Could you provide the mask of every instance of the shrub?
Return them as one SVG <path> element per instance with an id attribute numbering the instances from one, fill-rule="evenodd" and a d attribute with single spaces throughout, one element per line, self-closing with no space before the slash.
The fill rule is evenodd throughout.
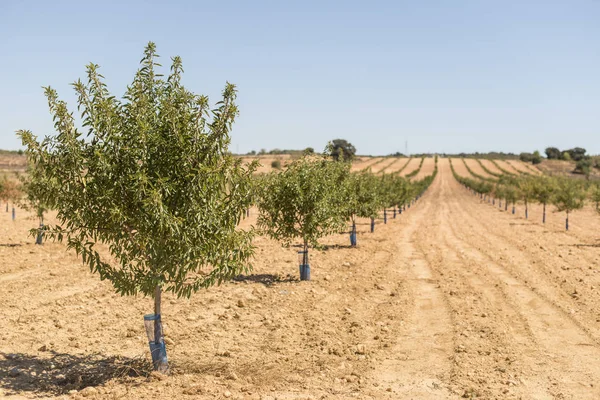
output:
<path id="1" fill-rule="evenodd" d="M 271 166 L 273 169 L 277 169 L 277 170 L 281 169 L 281 161 L 279 160 L 275 160 L 271 162 Z"/>
<path id="2" fill-rule="evenodd" d="M 578 161 L 577 160 L 576 166 L 573 172 L 579 174 L 584 174 L 588 180 L 591 172 L 592 164 L 592 160 L 588 158 L 585 158 Z"/>

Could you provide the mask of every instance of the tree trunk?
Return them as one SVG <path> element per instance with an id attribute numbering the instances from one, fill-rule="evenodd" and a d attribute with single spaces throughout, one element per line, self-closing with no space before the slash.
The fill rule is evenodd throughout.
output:
<path id="1" fill-rule="evenodd" d="M 569 228 L 569 213 L 567 210 L 566 223 L 566 229 L 568 232 Z"/>
<path id="2" fill-rule="evenodd" d="M 543 203 L 543 222 L 545 225 L 546 219 L 546 203 Z"/>
<path id="3" fill-rule="evenodd" d="M 164 347 L 164 339 L 162 330 L 161 303 L 161 295 L 162 293 L 160 284 L 155 287 L 154 298 L 154 313 L 157 318 L 154 323 L 154 334 L 155 344 L 159 345 Z M 164 356 L 161 350 L 161 353 L 154 364 L 154 368 L 158 371 L 164 373 L 168 373 L 168 362 L 166 356 L 166 349 Z"/>
<path id="4" fill-rule="evenodd" d="M 527 220 L 528 218 L 528 203 L 529 202 L 525 201 L 525 214 Z"/>

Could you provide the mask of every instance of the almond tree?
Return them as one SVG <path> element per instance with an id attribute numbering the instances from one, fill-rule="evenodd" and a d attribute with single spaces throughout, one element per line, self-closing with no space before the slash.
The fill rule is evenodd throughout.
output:
<path id="1" fill-rule="evenodd" d="M 19 131 L 30 162 L 40 169 L 49 189 L 39 199 L 57 212 L 58 224 L 46 227 L 46 235 L 51 239 L 67 242 L 67 247 L 76 251 L 86 265 L 103 280 L 109 280 L 120 295 L 141 294 L 154 297 L 154 315 L 145 321 L 155 368 L 167 372 L 168 366 L 161 325 L 161 295 L 164 290 L 184 298 L 203 288 L 222 283 L 249 269 L 248 259 L 253 255 L 252 233 L 235 228 L 250 200 L 251 175 L 257 164 L 244 167 L 229 151 L 231 127 L 238 113 L 235 85 L 227 83 L 215 108 L 210 110 L 208 97 L 186 91 L 181 82 L 183 70 L 180 57 L 173 57 L 169 78 L 163 79 L 159 72 L 155 44 L 148 43 L 140 66 L 121 101 L 110 94 L 96 64 L 87 65 L 87 81 L 73 83 L 85 133 L 77 129 L 73 115 L 54 89 L 46 86 L 45 91 L 57 134 L 40 141 L 29 131 Z M 106 244 L 113 262 L 97 251 L 97 243 Z"/>
<path id="2" fill-rule="evenodd" d="M 310 280 L 310 270 L 308 266 L 308 246 L 319 247 L 319 239 L 330 234 L 342 232 L 346 224 L 345 201 L 343 188 L 349 173 L 350 163 L 330 161 L 326 158 L 320 159 L 313 157 L 305 156 L 293 162 L 282 172 L 272 173 L 262 186 L 258 206 L 259 210 L 258 225 L 262 232 L 274 239 L 281 241 L 285 245 L 290 245 L 293 240 L 300 239 L 302 243 L 304 255 L 300 269 L 302 280 Z"/>
<path id="3" fill-rule="evenodd" d="M 364 170 L 363 172 L 351 173 L 346 181 L 344 188 L 344 211 L 347 220 L 349 218 L 352 224 L 350 239 L 352 248 L 357 245 L 356 230 L 356 217 L 369 218 L 373 221 L 382 205 L 377 186 L 379 181 L 374 175 Z"/>
<path id="4" fill-rule="evenodd" d="M 551 203 L 556 187 L 555 182 L 552 178 L 546 177 L 536 177 L 534 183 L 533 192 L 533 196 L 538 203 L 543 205 L 543 222 L 545 225 L 546 219 L 546 210 L 547 204 Z"/>
<path id="5" fill-rule="evenodd" d="M 517 181 L 518 192 L 520 196 L 521 200 L 523 200 L 525 208 L 525 216 L 528 220 L 528 208 L 530 200 L 534 197 L 534 192 L 535 188 L 533 179 L 527 176 L 523 176 L 525 177 L 520 177 Z"/>
<path id="6" fill-rule="evenodd" d="M 574 211 L 583 208 L 586 196 L 586 192 L 582 184 L 578 181 L 568 178 L 561 178 L 557 180 L 556 190 L 553 198 L 553 202 L 558 212 L 566 211 L 566 230 L 569 230 L 569 215 Z"/>

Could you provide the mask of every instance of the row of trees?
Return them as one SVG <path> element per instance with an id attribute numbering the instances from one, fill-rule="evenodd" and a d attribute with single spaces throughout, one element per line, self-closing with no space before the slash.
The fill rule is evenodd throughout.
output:
<path id="1" fill-rule="evenodd" d="M 501 175 L 498 180 L 488 179 L 479 179 L 478 175 L 473 178 L 464 177 L 456 173 L 451 161 L 452 172 L 455 178 L 463 185 L 483 199 L 494 203 L 497 201 L 500 208 L 503 202 L 505 211 L 511 204 L 513 215 L 516 211 L 516 205 L 521 202 L 524 206 L 525 218 L 529 218 L 529 206 L 533 201 L 543 205 L 542 223 L 546 223 L 546 210 L 548 205 L 554 205 L 557 212 L 566 212 L 565 227 L 569 230 L 569 214 L 584 207 L 586 199 L 590 199 L 594 204 L 596 208 L 600 213 L 600 187 L 598 183 L 591 184 L 566 177 L 558 177 L 540 176 L 523 174 L 518 176 L 514 175 Z"/>
<path id="2" fill-rule="evenodd" d="M 392 174 L 374 175 L 368 170 L 357 172 L 350 172 L 350 164 L 345 162 L 333 162 L 325 158 L 305 157 L 291 163 L 285 170 L 257 178 L 257 190 L 256 203 L 259 209 L 258 225 L 261 231 L 273 238 L 288 244 L 295 240 L 301 240 L 305 252 L 310 246 L 318 247 L 320 238 L 330 234 L 342 232 L 351 223 L 351 245 L 356 246 L 356 218 L 370 218 L 373 223 L 383 209 L 386 218 L 388 209 L 403 210 L 423 192 L 427 189 L 437 174 L 437 160 L 433 174 L 419 181 L 414 181 Z"/>

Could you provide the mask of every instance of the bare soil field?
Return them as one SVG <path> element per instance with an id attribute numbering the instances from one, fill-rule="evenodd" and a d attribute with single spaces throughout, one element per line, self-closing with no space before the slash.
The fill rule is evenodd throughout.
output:
<path id="1" fill-rule="evenodd" d="M 464 161 L 471 170 L 476 174 L 481 176 L 485 178 L 495 178 L 494 176 L 486 172 L 478 162 L 474 159 L 464 159 Z M 462 159 L 458 161 L 462 163 Z"/>
<path id="2" fill-rule="evenodd" d="M 165 295 L 163 315 L 172 374 L 165 376 L 149 373 L 142 315 L 152 311 L 152 300 L 144 297 L 122 297 L 114 293 L 110 284 L 89 273 L 65 246 L 49 243 L 36 247 L 26 233 L 36 222 L 19 209 L 14 223 L 7 212 L 0 212 L 0 305 L 0 398 L 122 399 L 447 399 L 470 398 L 493 399 L 600 399 L 600 239 L 597 228 L 600 218 L 589 209 L 572 214 L 572 231 L 564 232 L 564 214 L 550 213 L 547 225 L 541 224 L 541 207 L 533 206 L 526 221 L 520 205 L 515 216 L 474 197 L 453 179 L 448 160 L 440 157 L 438 177 L 418 203 L 385 225 L 379 220 L 374 234 L 368 233 L 368 220 L 358 221 L 358 248 L 349 248 L 348 234 L 328 236 L 323 250 L 311 250 L 312 281 L 298 281 L 297 247 L 285 248 L 265 237 L 256 237 L 257 250 L 252 273 L 182 300 Z M 452 161 L 458 174 L 469 176 L 460 158 Z M 248 229 L 256 220 L 256 209 L 240 225 Z"/>
<path id="3" fill-rule="evenodd" d="M 555 160 L 544 160 L 539 164 L 537 165 L 538 169 L 544 173 L 549 175 L 560 176 L 569 176 L 575 178 L 581 179 L 585 179 L 585 176 L 581 174 L 574 174 L 573 171 L 577 163 L 573 161 Z M 595 180 L 600 180 L 600 170 L 592 167 L 590 177 Z"/>
<path id="4" fill-rule="evenodd" d="M 435 158 L 433 157 L 426 157 L 424 161 L 420 171 L 419 172 L 413 179 L 415 180 L 419 180 L 424 178 L 430 175 L 434 172 L 435 166 Z"/>
<path id="5" fill-rule="evenodd" d="M 502 168 L 506 171 L 513 174 L 517 174 L 517 175 L 521 173 L 518 169 L 506 160 L 501 160 L 499 159 L 494 161 Z"/>
<path id="6" fill-rule="evenodd" d="M 360 157 L 354 160 L 353 165 L 352 163 L 351 171 L 360 171 L 370 167 L 371 166 L 383 159 L 384 158 L 378 157 L 373 157 L 363 156 L 365 157 Z"/>
<path id="7" fill-rule="evenodd" d="M 411 158 L 406 166 L 399 175 L 401 176 L 405 176 L 416 170 L 419 166 L 421 158 Z"/>
<path id="8" fill-rule="evenodd" d="M 0 152 L 0 173 L 15 172 L 21 172 L 25 171 L 27 164 L 27 160 L 25 155 L 20 155 L 16 153 Z"/>
<path id="9" fill-rule="evenodd" d="M 502 174 L 503 172 L 491 161 L 487 159 L 480 159 L 481 163 L 489 170 L 494 173 L 498 174 Z"/>
<path id="10" fill-rule="evenodd" d="M 505 162 L 511 165 L 517 171 L 531 174 L 535 174 L 537 175 L 541 174 L 541 171 L 534 166 L 534 165 L 530 163 L 526 163 L 520 160 L 506 160 Z"/>
<path id="11" fill-rule="evenodd" d="M 390 157 L 388 158 L 384 158 L 380 159 L 380 161 L 374 164 L 372 164 L 371 168 L 371 172 L 375 174 L 383 173 L 384 172 L 390 167 L 398 162 L 400 160 L 397 158 Z"/>

